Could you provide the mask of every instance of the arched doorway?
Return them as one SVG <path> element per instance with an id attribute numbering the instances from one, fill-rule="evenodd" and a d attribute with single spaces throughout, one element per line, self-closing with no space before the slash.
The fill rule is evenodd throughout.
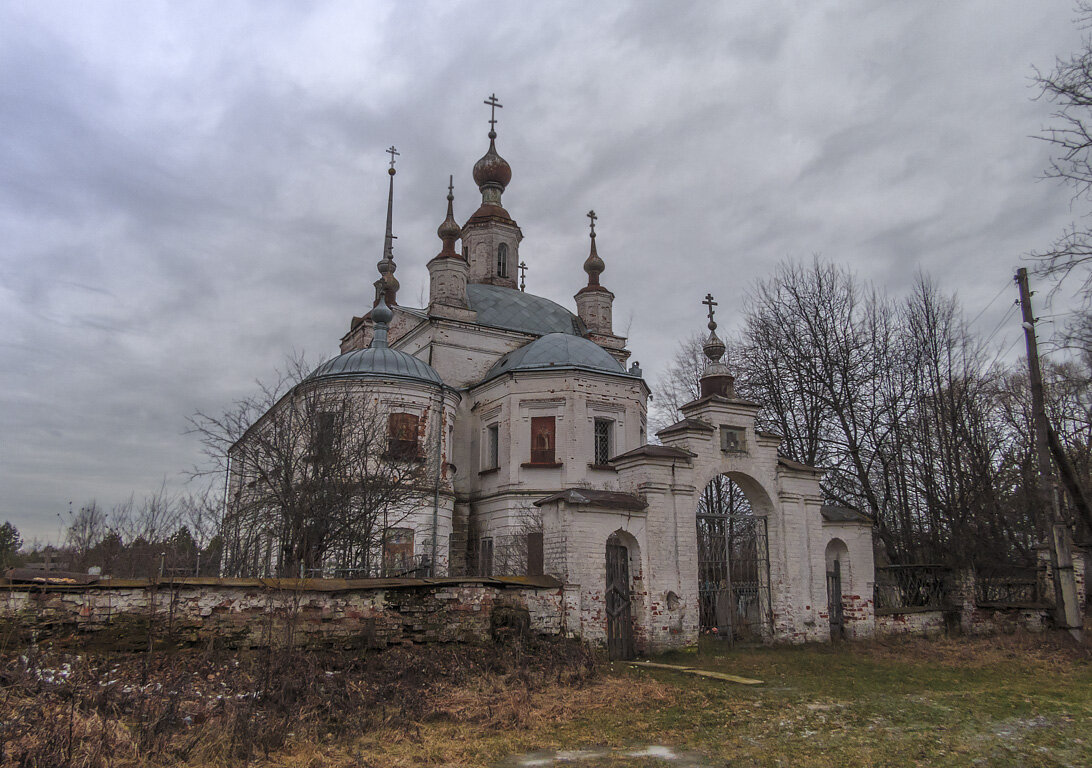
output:
<path id="1" fill-rule="evenodd" d="M 831 640 L 837 640 L 845 638 L 845 620 L 843 606 L 843 580 L 848 574 L 848 547 L 841 539 L 834 538 L 828 543 L 825 553 L 828 612 Z"/>
<path id="2" fill-rule="evenodd" d="M 727 475 L 718 475 L 707 484 L 699 499 L 696 517 L 699 564 L 699 626 L 702 633 L 732 640 L 758 639 L 764 635 L 772 618 L 766 517 L 756 512 L 748 495 L 738 481 Z"/>
<path id="3" fill-rule="evenodd" d="M 629 566 L 630 552 L 622 537 L 615 533 L 606 540 L 606 586 L 604 597 L 607 625 L 606 629 L 608 656 L 611 660 L 632 658 L 634 654 L 634 645 L 630 571 Z"/>

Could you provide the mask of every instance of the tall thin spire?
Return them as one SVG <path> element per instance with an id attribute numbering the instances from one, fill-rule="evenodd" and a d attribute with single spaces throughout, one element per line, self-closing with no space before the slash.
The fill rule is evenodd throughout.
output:
<path id="1" fill-rule="evenodd" d="M 395 166 L 395 158 L 400 154 L 393 145 L 386 152 L 391 155 L 389 171 L 389 189 L 383 255 L 377 266 L 381 278 L 375 282 L 376 290 L 375 306 L 379 305 L 380 297 L 384 298 L 387 306 L 396 305 L 396 294 L 400 284 L 394 276 L 396 267 L 393 257 L 393 213 L 393 180 L 396 173 Z"/>

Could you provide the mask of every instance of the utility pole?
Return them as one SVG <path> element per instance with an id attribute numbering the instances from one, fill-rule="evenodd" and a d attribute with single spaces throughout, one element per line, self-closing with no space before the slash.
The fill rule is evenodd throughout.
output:
<path id="1" fill-rule="evenodd" d="M 1055 597 L 1055 615 L 1058 626 L 1067 630 L 1079 642 L 1082 638 L 1083 620 L 1078 602 L 1069 531 L 1058 504 L 1057 490 L 1050 452 L 1047 421 L 1033 312 L 1026 268 L 1019 268 L 1014 278 L 1018 286 L 1027 353 L 1032 401 L 1038 473 L 1036 492 L 1040 507 L 1039 518 L 1049 546 Z"/>

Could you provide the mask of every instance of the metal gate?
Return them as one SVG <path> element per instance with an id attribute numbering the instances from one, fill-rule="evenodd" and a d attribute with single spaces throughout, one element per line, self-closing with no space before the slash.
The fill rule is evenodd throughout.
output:
<path id="1" fill-rule="evenodd" d="M 699 507 L 697 522 L 699 558 L 699 616 L 701 632 L 729 639 L 756 639 L 772 631 L 772 619 L 766 518 L 749 514 L 729 514 L 718 510 L 708 511 Z"/>
<path id="2" fill-rule="evenodd" d="M 832 564 L 832 569 L 827 572 L 828 613 L 830 626 L 831 639 L 842 639 L 844 635 L 844 621 L 842 596 L 840 560 L 835 559 Z"/>
<path id="3" fill-rule="evenodd" d="M 614 535 L 607 540 L 606 553 L 606 583 L 605 600 L 607 619 L 607 641 L 608 655 L 610 659 L 628 659 L 634 657 L 633 631 L 631 613 L 630 586 L 628 563 L 628 550 Z"/>

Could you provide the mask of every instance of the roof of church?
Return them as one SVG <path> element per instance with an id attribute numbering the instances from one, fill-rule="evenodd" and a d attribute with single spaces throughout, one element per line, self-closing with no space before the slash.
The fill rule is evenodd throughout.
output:
<path id="1" fill-rule="evenodd" d="M 581 369 L 635 378 L 641 378 L 630 373 L 614 358 L 601 347 L 588 339 L 563 333 L 550 333 L 505 355 L 492 366 L 481 381 L 486 381 L 508 372 L 563 369 Z"/>
<path id="2" fill-rule="evenodd" d="M 477 312 L 477 324 L 539 335 L 558 333 L 581 336 L 587 331 L 582 321 L 568 310 L 551 300 L 511 288 L 470 282 L 466 288 L 471 309 Z"/>
<path id="3" fill-rule="evenodd" d="M 416 381 L 439 385 L 443 384 L 440 375 L 428 364 L 409 354 L 384 346 L 372 346 L 368 348 L 348 352 L 337 356 L 320 365 L 307 377 L 308 381 L 326 378 L 344 377 L 389 378 Z"/>

